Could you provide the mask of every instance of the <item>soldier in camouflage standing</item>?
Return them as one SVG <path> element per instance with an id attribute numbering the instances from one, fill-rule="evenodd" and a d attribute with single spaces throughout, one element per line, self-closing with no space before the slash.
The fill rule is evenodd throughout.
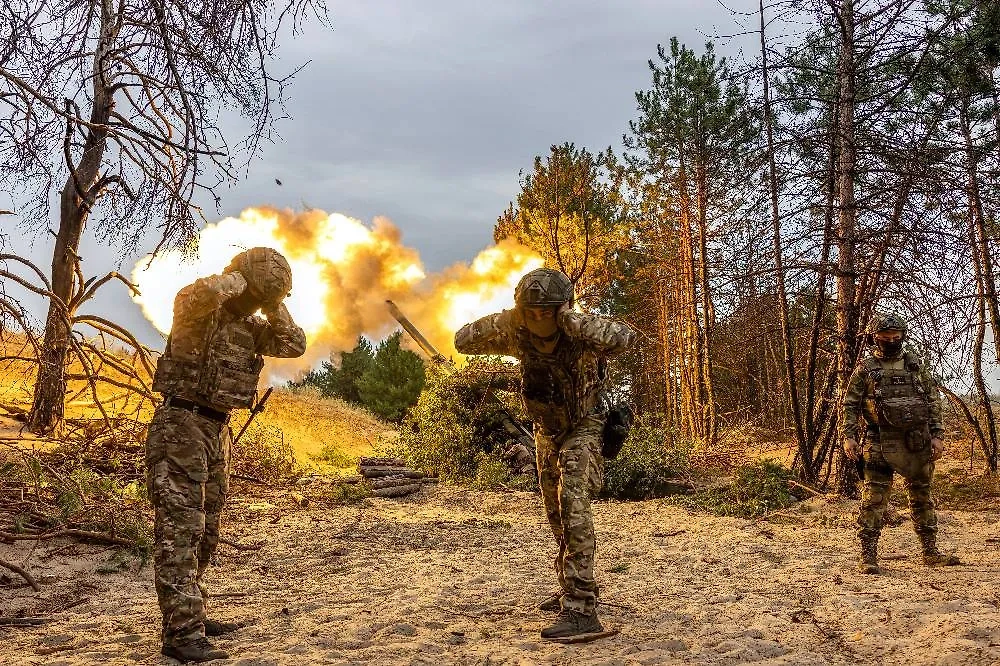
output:
<path id="1" fill-rule="evenodd" d="M 930 493 L 935 461 L 942 455 L 944 443 L 938 387 L 931 374 L 914 354 L 902 351 L 907 328 L 905 321 L 895 314 L 879 318 L 867 338 L 874 347 L 872 355 L 862 361 L 851 377 L 845 397 L 842 430 L 846 456 L 862 464 L 864 486 L 858 521 L 861 556 L 859 568 L 863 573 L 880 574 L 877 558 L 877 547 L 884 511 L 889 501 L 894 471 L 903 476 L 908 493 L 913 525 L 922 545 L 924 563 L 931 566 L 960 564 L 956 556 L 942 554 L 937 547 L 937 519 Z M 865 447 L 859 444 L 856 433 L 862 416 L 865 423 Z"/>
<path id="2" fill-rule="evenodd" d="M 155 514 L 155 586 L 162 615 L 162 654 L 181 660 L 198 662 L 228 657 L 205 638 L 237 629 L 237 625 L 207 619 L 205 607 L 207 592 L 201 580 L 219 541 L 220 517 L 227 494 L 231 437 L 228 422 L 231 409 L 252 407 L 263 362 L 262 355 L 291 358 L 304 354 L 306 339 L 282 302 L 292 287 L 291 267 L 282 255 L 273 249 L 257 247 L 238 254 L 222 274 L 203 278 L 180 290 L 175 298 L 173 325 L 164 355 L 158 361 L 153 386 L 165 398 L 155 411 L 146 443 L 147 483 Z M 253 314 L 260 309 L 263 319 Z"/>
<path id="3" fill-rule="evenodd" d="M 512 356 L 521 360 L 522 400 L 535 425 L 536 459 L 544 507 L 559 548 L 554 565 L 562 592 L 540 605 L 540 609 L 561 611 L 555 623 L 542 631 L 542 638 L 561 638 L 604 631 L 596 612 L 597 587 L 594 574 L 595 535 L 590 501 L 603 485 L 602 432 L 608 412 L 603 396 L 606 359 L 630 347 L 636 334 L 627 326 L 592 315 L 572 311 L 573 285 L 566 275 L 553 269 L 537 269 L 523 276 L 515 291 L 516 308 L 484 317 L 461 328 L 454 339 L 457 351 L 467 354 L 495 354 Z"/>

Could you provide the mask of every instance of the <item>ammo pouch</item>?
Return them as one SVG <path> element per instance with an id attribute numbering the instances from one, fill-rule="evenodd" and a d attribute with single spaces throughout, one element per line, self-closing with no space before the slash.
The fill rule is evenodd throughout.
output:
<path id="1" fill-rule="evenodd" d="M 257 357 L 251 362 L 250 367 L 225 359 L 219 359 L 209 368 L 205 368 L 199 383 L 198 394 L 221 410 L 247 409 L 253 406 L 259 376 L 263 366 L 263 358 Z"/>
<path id="2" fill-rule="evenodd" d="M 892 428 L 904 431 L 915 430 L 927 425 L 930 420 L 930 406 L 926 397 L 922 395 L 886 398 L 876 401 L 880 425 L 884 424 Z"/>
<path id="3" fill-rule="evenodd" d="M 221 358 L 208 366 L 196 361 L 176 359 L 163 355 L 157 362 L 152 385 L 152 389 L 166 396 L 184 396 L 195 399 L 224 412 L 238 408 L 250 408 L 253 404 L 259 375 L 263 365 L 263 359 L 259 357 L 252 360 L 249 366 Z"/>
<path id="4" fill-rule="evenodd" d="M 151 388 L 156 391 L 166 396 L 190 393 L 193 388 L 198 386 L 202 367 L 197 362 L 177 359 L 164 355 L 159 358 L 156 365 Z"/>
<path id="5" fill-rule="evenodd" d="M 602 439 L 601 456 L 606 459 L 614 459 L 621 451 L 634 421 L 634 413 L 627 403 L 621 402 L 616 404 L 609 409 L 602 433 Z"/>

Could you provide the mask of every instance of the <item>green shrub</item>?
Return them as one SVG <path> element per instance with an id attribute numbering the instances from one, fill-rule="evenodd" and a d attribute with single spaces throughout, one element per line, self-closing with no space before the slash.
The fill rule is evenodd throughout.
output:
<path id="1" fill-rule="evenodd" d="M 708 489 L 691 495 L 671 498 L 672 502 L 690 509 L 699 510 L 721 516 L 731 516 L 745 518 L 754 518 L 788 507 L 796 501 L 789 491 L 788 481 L 793 478 L 791 471 L 779 464 L 768 460 L 761 460 L 738 467 L 731 483 L 724 487 Z"/>
<path id="2" fill-rule="evenodd" d="M 605 462 L 605 484 L 601 495 L 618 499 L 633 500 L 661 497 L 685 491 L 685 486 L 678 480 L 688 474 L 690 445 L 678 442 L 672 433 L 659 426 L 650 424 L 635 424 L 622 450 L 617 457 Z"/>
<path id="3" fill-rule="evenodd" d="M 490 387 L 497 390 L 504 402 L 519 411 L 520 402 L 516 395 L 518 378 L 516 367 L 496 359 L 476 358 L 461 370 L 450 373 L 436 370 L 428 373 L 427 382 L 417 401 L 404 418 L 399 439 L 385 452 L 405 459 L 414 467 L 438 473 L 445 480 L 462 483 L 475 483 L 479 488 L 512 481 L 499 454 L 503 452 L 511 438 L 502 427 L 503 411 L 484 396 Z"/>
<path id="4" fill-rule="evenodd" d="M 335 445 L 328 443 L 323 445 L 319 453 L 316 458 L 336 468 L 347 468 L 356 466 L 359 461 L 359 456 L 352 456 L 344 453 Z"/>

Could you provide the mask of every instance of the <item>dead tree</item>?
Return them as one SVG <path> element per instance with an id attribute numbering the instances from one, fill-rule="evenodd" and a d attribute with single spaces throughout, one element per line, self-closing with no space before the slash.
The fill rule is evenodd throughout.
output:
<path id="1" fill-rule="evenodd" d="M 218 203 L 217 187 L 236 179 L 246 162 L 258 155 L 261 142 L 269 137 L 288 77 L 274 78 L 268 70 L 280 25 L 291 22 L 295 28 L 310 14 L 326 15 L 321 0 L 289 0 L 275 4 L 259 0 L 204 4 L 175 0 L 68 0 L 13 0 L 0 7 L 0 30 L 6 36 L 0 54 L 0 184 L 25 195 L 21 221 L 26 228 L 52 229 L 55 237 L 47 297 L 49 302 L 29 427 L 37 433 L 58 433 L 63 429 L 67 355 L 73 345 L 70 325 L 86 295 L 111 278 L 86 281 L 78 248 L 87 222 L 95 220 L 99 238 L 127 252 L 148 232 L 156 229 L 162 245 L 190 243 L 202 218 L 200 202 Z M 234 146 L 227 141 L 216 119 L 220 104 L 237 108 L 252 124 L 247 140 Z M 59 193 L 58 214 L 51 220 L 49 200 Z M 109 322 L 90 319 L 86 323 L 110 330 Z"/>

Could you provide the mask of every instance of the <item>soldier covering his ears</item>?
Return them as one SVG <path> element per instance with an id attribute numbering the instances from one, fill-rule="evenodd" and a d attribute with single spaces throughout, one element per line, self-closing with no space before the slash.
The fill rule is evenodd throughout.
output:
<path id="1" fill-rule="evenodd" d="M 461 328 L 455 336 L 455 348 L 463 354 L 496 354 L 516 357 L 521 361 L 522 400 L 534 424 L 537 464 L 544 507 L 559 548 L 554 565 L 562 592 L 542 604 L 541 609 L 561 611 L 555 623 L 541 632 L 544 638 L 561 638 L 603 631 L 596 612 L 597 587 L 594 574 L 595 535 L 590 501 L 603 484 L 602 434 L 608 410 L 603 397 L 606 360 L 630 347 L 636 334 L 625 325 L 588 314 L 573 312 L 574 288 L 568 277 L 559 271 L 545 268 L 531 271 L 522 278 L 515 291 L 516 308 L 484 317 Z"/>
<path id="2" fill-rule="evenodd" d="M 202 578 L 219 541 L 220 516 L 227 495 L 231 438 L 228 422 L 230 410 L 252 406 L 264 356 L 292 358 L 303 355 L 306 347 L 305 335 L 292 319 L 283 302 L 293 286 L 290 265 L 279 252 L 259 246 L 238 254 L 222 274 L 202 278 L 181 289 L 175 297 L 173 324 L 165 352 L 157 364 L 153 388 L 164 396 L 149 427 L 145 454 L 149 495 L 155 511 L 154 544 L 155 586 L 162 615 L 162 654 L 182 660 L 199 662 L 228 657 L 227 653 L 214 647 L 205 637 L 237 629 L 235 625 L 206 618 L 206 590 Z M 260 310 L 264 318 L 252 314 Z"/>
<path id="3" fill-rule="evenodd" d="M 842 430 L 846 456 L 863 463 L 864 486 L 858 521 L 861 556 L 859 568 L 863 573 L 876 574 L 880 572 L 877 560 L 877 545 L 882 525 L 882 517 L 889 500 L 894 471 L 903 476 L 909 496 L 912 522 L 922 545 L 924 563 L 931 566 L 960 564 L 956 556 L 942 554 L 937 547 L 937 518 L 930 493 L 935 461 L 942 455 L 944 443 L 937 383 L 915 354 L 903 351 L 906 329 L 906 322 L 896 314 L 879 318 L 867 339 L 874 347 L 872 355 L 862 361 L 851 377 L 845 397 Z M 857 439 L 858 423 L 862 416 L 865 424 L 865 445 L 863 450 Z"/>

